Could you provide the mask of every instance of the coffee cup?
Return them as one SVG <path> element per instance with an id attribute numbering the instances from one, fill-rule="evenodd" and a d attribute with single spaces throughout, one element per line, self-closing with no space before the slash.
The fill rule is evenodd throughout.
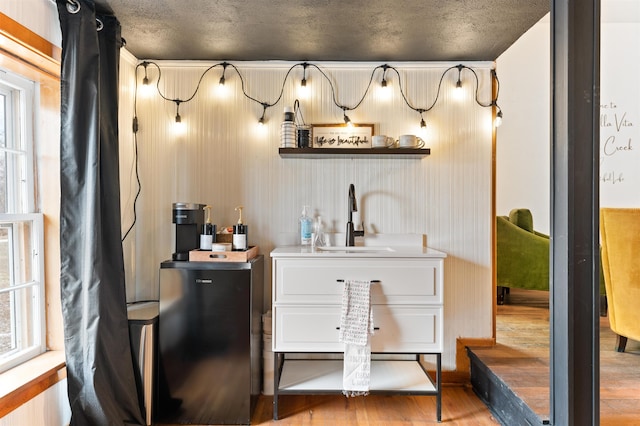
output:
<path id="1" fill-rule="evenodd" d="M 414 135 L 400 135 L 398 143 L 399 147 L 406 148 L 421 148 L 424 146 L 424 142 L 421 138 Z"/>
<path id="2" fill-rule="evenodd" d="M 395 140 L 392 138 L 388 136 L 384 135 L 376 135 L 372 137 L 372 147 L 375 148 L 385 148 L 393 146 L 395 144 Z"/>

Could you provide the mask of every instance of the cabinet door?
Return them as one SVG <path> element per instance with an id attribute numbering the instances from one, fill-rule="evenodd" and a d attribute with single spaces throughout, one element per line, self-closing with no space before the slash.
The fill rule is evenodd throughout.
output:
<path id="1" fill-rule="evenodd" d="M 442 352 L 442 307 L 374 305 L 373 312 L 375 332 L 371 339 L 372 352 L 411 353 Z M 280 352 L 344 352 L 344 346 L 339 340 L 340 312 L 342 308 L 338 305 L 322 306 L 274 306 L 273 350 Z"/>
<path id="2" fill-rule="evenodd" d="M 273 351 L 280 352 L 344 352 L 343 344 L 339 342 L 340 306 L 336 305 L 328 306 L 320 305 L 316 306 L 273 306 L 273 326 L 272 331 Z"/>
<path id="3" fill-rule="evenodd" d="M 443 347 L 442 340 L 443 327 L 442 318 L 442 307 L 419 307 L 379 305 L 374 305 L 374 320 L 375 332 L 371 339 L 372 351 L 377 352 L 400 353 L 425 353 L 442 352 Z"/>
<path id="4" fill-rule="evenodd" d="M 372 304 L 442 304 L 442 260 L 424 259 L 391 259 L 387 258 L 343 259 L 274 259 L 273 272 L 274 302 L 281 303 L 340 304 L 341 300 L 344 280 L 348 279 L 367 280 L 375 280 L 371 288 Z"/>

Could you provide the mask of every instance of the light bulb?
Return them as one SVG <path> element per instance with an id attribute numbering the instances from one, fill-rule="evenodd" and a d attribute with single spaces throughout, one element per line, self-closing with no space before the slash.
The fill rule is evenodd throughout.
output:
<path id="1" fill-rule="evenodd" d="M 299 98 L 306 99 L 309 97 L 310 88 L 308 84 L 307 86 L 307 82 L 306 78 L 302 80 L 301 79 L 301 83 L 297 90 Z"/>
<path id="2" fill-rule="evenodd" d="M 144 77 L 142 81 L 142 85 L 140 88 L 140 93 L 145 97 L 149 97 L 152 92 L 152 87 L 151 87 L 147 72 L 148 63 L 147 62 L 143 62 L 142 64 L 144 68 Z"/>
<path id="3" fill-rule="evenodd" d="M 185 134 L 186 134 L 186 123 L 180 119 L 179 113 L 178 115 L 177 113 L 176 120 L 173 124 L 173 133 L 177 136 L 181 136 Z"/>
<path id="4" fill-rule="evenodd" d="M 141 96 L 146 98 L 151 96 L 153 92 L 153 88 L 152 84 L 144 83 L 144 79 L 143 81 L 143 83 L 140 87 L 139 85 L 139 89 Z"/>
<path id="5" fill-rule="evenodd" d="M 501 110 L 497 112 L 494 122 L 494 125 L 496 128 L 501 126 L 503 117 L 502 111 Z"/>
<path id="6" fill-rule="evenodd" d="M 461 80 L 459 79 L 456 83 L 455 89 L 454 89 L 453 93 L 453 97 L 455 100 L 459 100 L 463 99 L 464 91 Z"/>
<path id="7" fill-rule="evenodd" d="M 307 85 L 306 72 L 307 66 L 309 65 L 305 62 L 301 64 L 303 68 L 303 74 L 298 91 L 298 95 L 300 98 L 307 99 L 309 96 L 309 89 Z"/>

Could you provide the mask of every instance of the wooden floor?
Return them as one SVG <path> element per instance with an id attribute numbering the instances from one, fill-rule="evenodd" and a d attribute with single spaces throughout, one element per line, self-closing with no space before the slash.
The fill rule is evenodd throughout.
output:
<path id="1" fill-rule="evenodd" d="M 505 305 L 499 306 L 496 324 L 498 345 L 488 348 L 473 348 L 473 352 L 479 357 L 543 420 L 549 419 L 549 324 L 548 293 L 512 290 Z M 336 395 L 289 395 L 281 396 L 279 406 L 280 420 L 272 421 L 272 397 L 261 395 L 251 421 L 251 425 L 277 425 L 281 426 L 328 425 L 332 426 L 361 425 L 399 426 L 404 425 L 436 425 L 435 414 L 435 398 L 428 396 L 394 396 L 372 395 L 364 397 L 348 398 Z M 615 425 L 640 425 L 640 342 L 628 341 L 626 353 L 614 352 L 615 337 L 608 327 L 608 320 L 604 316 L 601 320 L 601 383 L 600 424 L 604 426 Z M 442 424 L 453 425 L 495 425 L 500 424 L 469 386 L 445 386 L 443 387 L 442 410 Z"/>
<path id="2" fill-rule="evenodd" d="M 549 323 L 548 292 L 512 290 L 506 304 L 498 307 L 496 326 L 498 346 L 489 348 L 474 348 L 473 352 L 496 374 L 543 420 L 549 420 Z M 601 317 L 600 328 L 601 351 L 600 356 L 600 425 L 640 425 L 640 343 L 629 340 L 625 353 L 618 353 L 614 351 L 615 336 L 611 331 L 606 317 Z"/>
<path id="3" fill-rule="evenodd" d="M 262 395 L 252 417 L 252 425 L 304 426 L 313 425 L 345 426 L 350 425 L 364 426 L 369 425 L 383 426 L 426 425 L 437 425 L 435 396 L 403 396 L 371 395 L 364 397 L 347 398 L 339 395 L 282 395 L 279 400 L 279 410 L 280 420 L 272 421 L 272 397 Z M 487 408 L 478 398 L 469 386 L 444 386 L 442 401 L 442 424 L 451 425 L 499 425 Z"/>

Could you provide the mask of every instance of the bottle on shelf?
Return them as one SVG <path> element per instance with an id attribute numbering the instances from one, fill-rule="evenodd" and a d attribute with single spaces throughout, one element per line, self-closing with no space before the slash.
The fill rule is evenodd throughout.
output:
<path id="1" fill-rule="evenodd" d="M 297 144 L 296 139 L 296 126 L 294 120 L 294 112 L 292 107 L 286 106 L 284 109 L 284 120 L 281 125 L 281 137 L 280 148 L 295 148 Z"/>

